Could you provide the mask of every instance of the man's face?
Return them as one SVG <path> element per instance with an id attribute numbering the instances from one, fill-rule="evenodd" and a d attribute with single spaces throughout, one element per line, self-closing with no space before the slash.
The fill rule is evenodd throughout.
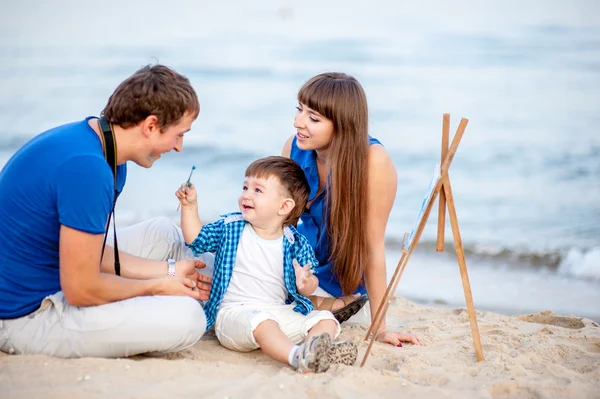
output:
<path id="1" fill-rule="evenodd" d="M 182 151 L 184 134 L 190 130 L 191 126 L 195 119 L 191 113 L 185 113 L 183 117 L 176 123 L 171 125 L 161 132 L 157 123 L 150 123 L 142 122 L 142 129 L 146 129 L 147 143 L 144 150 L 144 158 L 135 163 L 143 167 L 150 168 L 156 160 L 160 158 L 162 154 L 175 150 L 177 152 Z"/>

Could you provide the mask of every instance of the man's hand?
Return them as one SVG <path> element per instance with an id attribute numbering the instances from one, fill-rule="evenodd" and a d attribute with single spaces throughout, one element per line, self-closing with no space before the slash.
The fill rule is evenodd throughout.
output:
<path id="1" fill-rule="evenodd" d="M 199 269 L 203 268 L 207 265 L 205 263 L 199 260 L 193 259 L 184 259 L 176 262 L 175 275 L 181 277 L 185 277 L 189 278 L 193 280 L 197 280 L 197 275 L 200 275 L 196 269 L 201 268 Z"/>
<path id="2" fill-rule="evenodd" d="M 181 277 L 189 279 L 195 283 L 198 292 L 201 300 L 207 300 L 209 299 L 212 281 L 212 278 L 200 274 L 196 269 L 206 267 L 205 263 L 194 259 L 186 259 L 176 262 L 176 269 L 175 276 Z"/>
<path id="3" fill-rule="evenodd" d="M 155 295 L 189 296 L 197 300 L 203 300 L 201 292 L 197 287 L 197 283 L 191 279 L 178 277 L 174 276 L 175 277 L 165 277 L 160 279 L 156 279 L 157 284 L 153 293 Z"/>

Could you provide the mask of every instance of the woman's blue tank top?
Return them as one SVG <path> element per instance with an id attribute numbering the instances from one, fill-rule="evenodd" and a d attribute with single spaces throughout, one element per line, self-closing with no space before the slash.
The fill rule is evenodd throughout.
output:
<path id="1" fill-rule="evenodd" d="M 316 159 L 316 152 L 312 151 L 302 150 L 297 147 L 297 140 L 295 137 L 292 142 L 290 157 L 300 165 L 306 176 L 310 186 L 310 190 L 309 201 L 312 201 L 310 208 L 305 210 L 300 219 L 301 221 L 296 229 L 308 239 L 315 252 L 319 265 L 316 269 L 320 287 L 332 295 L 338 297 L 343 295 L 341 287 L 338 279 L 334 272 L 332 262 L 328 261 L 330 253 L 330 244 L 327 235 L 327 220 L 324 214 L 325 202 L 325 189 L 316 196 L 319 186 L 319 177 Z M 360 285 L 355 293 L 366 294 L 366 286 Z M 377 139 L 370 137 L 369 145 L 376 144 L 381 144 Z"/>

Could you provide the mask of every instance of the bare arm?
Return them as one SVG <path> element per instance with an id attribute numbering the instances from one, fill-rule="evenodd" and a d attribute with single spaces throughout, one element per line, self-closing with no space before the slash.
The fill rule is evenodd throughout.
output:
<path id="1" fill-rule="evenodd" d="M 167 276 L 168 265 L 165 260 L 152 260 L 132 255 L 119 250 L 119 259 L 121 267 L 121 277 L 144 280 L 153 279 L 160 279 Z M 175 272 L 175 276 L 190 279 L 197 283 L 201 300 L 208 300 L 212 282 L 212 278 L 201 274 L 196 270 L 207 266 L 202 262 L 195 259 L 181 259 L 176 262 Z M 115 274 L 114 263 L 114 248 L 107 245 L 104 250 L 104 254 L 100 267 L 100 273 Z"/>
<path id="2" fill-rule="evenodd" d="M 137 279 L 145 279 L 160 278 L 165 276 L 167 272 L 167 265 L 166 261 L 157 261 L 146 259 L 131 255 L 122 251 L 119 251 L 119 259 L 121 266 L 121 276 L 126 278 Z M 114 248 L 107 245 L 105 248 L 100 269 L 102 273 L 114 274 Z"/>
<path id="3" fill-rule="evenodd" d="M 181 206 L 181 227 L 185 242 L 190 245 L 196 238 L 200 232 L 203 225 L 198 215 L 197 192 L 195 187 L 192 183 L 187 187 L 185 183 L 176 191 L 176 197 L 180 200 Z"/>
<path id="4" fill-rule="evenodd" d="M 119 259 L 121 267 L 121 277 L 132 279 L 139 279 L 143 280 L 161 278 L 167 276 L 167 262 L 145 259 L 120 251 L 119 252 Z M 198 287 L 200 291 L 201 300 L 207 300 L 210 293 L 211 278 L 198 273 L 196 269 L 207 266 L 201 261 L 192 259 L 184 259 L 176 262 L 175 276 L 180 277 L 187 277 L 198 283 Z M 100 272 L 110 274 L 114 274 L 114 247 L 106 246 L 100 267 Z"/>
<path id="5" fill-rule="evenodd" d="M 385 249 L 385 232 L 390 213 L 395 199 L 397 187 L 397 175 L 395 167 L 386 150 L 381 145 L 371 145 L 369 149 L 368 166 L 368 198 L 367 221 L 367 235 L 369 256 L 365 274 L 367 291 L 369 295 L 372 319 L 374 318 L 380 303 L 384 296 L 387 285 L 386 274 Z M 384 322 L 381 328 L 386 328 Z"/>
<path id="6" fill-rule="evenodd" d="M 68 303 L 74 306 L 90 306 L 108 303 L 139 296 L 154 295 L 186 295 L 200 300 L 200 294 L 196 287 L 196 282 L 190 279 L 178 277 L 142 280 L 126 278 L 102 272 L 100 265 L 100 250 L 103 238 L 103 234 L 90 234 L 62 225 L 60 231 L 60 280 L 61 288 Z M 156 267 L 161 263 L 165 262 L 156 262 Z"/>
<path id="7" fill-rule="evenodd" d="M 368 181 L 367 235 L 369 256 L 365 273 L 366 287 L 369 297 L 372 322 L 376 314 L 379 306 L 384 297 L 387 286 L 385 255 L 385 231 L 396 195 L 397 185 L 397 173 L 394 165 L 387 151 L 381 145 L 371 145 L 369 149 L 368 167 L 369 165 Z M 422 343 L 421 338 L 407 334 L 387 331 L 384 314 L 382 318 L 383 322 L 380 329 L 374 333 L 377 340 L 397 346 L 403 341 L 411 342 L 418 345 Z"/>
<path id="8" fill-rule="evenodd" d="M 291 136 L 291 137 L 287 139 L 282 150 L 282 152 L 281 156 L 288 158 L 290 158 L 291 150 L 292 143 L 295 136 Z"/>

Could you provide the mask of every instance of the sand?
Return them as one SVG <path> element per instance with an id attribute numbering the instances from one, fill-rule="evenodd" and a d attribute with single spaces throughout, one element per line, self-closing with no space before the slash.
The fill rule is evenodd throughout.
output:
<path id="1" fill-rule="evenodd" d="M 476 362 L 466 309 L 443 309 L 424 306 L 399 298 L 393 304 L 389 311 L 388 324 L 394 328 L 419 334 L 424 338 L 425 346 L 406 345 L 402 348 L 376 343 L 365 367 L 336 365 L 324 374 L 302 375 L 256 351 L 249 353 L 232 352 L 220 346 L 213 336 L 207 335 L 189 350 L 160 358 L 143 356 L 126 359 L 59 359 L 46 356 L 19 356 L 0 354 L 0 398 L 9 398 L 244 398 L 523 398 L 600 398 L 600 327 L 595 321 L 579 317 L 558 315 L 548 311 L 530 315 L 506 316 L 490 312 L 477 312 L 485 361 Z M 366 350 L 366 344 L 361 343 L 368 326 L 360 316 L 343 325 L 341 338 L 354 340 L 360 344 L 359 361 Z"/>

